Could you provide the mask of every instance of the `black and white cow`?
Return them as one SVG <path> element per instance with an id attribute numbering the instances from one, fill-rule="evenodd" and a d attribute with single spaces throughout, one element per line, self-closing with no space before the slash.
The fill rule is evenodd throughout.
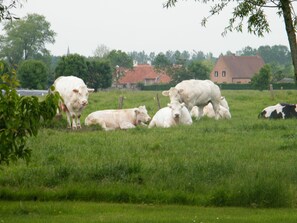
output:
<path id="1" fill-rule="evenodd" d="M 258 117 L 261 118 L 278 119 L 297 118 L 297 105 L 295 104 L 279 103 L 275 105 L 267 107 L 260 113 Z"/>

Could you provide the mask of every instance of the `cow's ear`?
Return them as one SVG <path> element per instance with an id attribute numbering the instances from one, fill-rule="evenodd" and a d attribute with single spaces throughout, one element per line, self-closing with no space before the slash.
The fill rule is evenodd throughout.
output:
<path id="1" fill-rule="evenodd" d="M 80 91 L 77 89 L 73 89 L 73 92 L 78 93 Z"/>
<path id="2" fill-rule="evenodd" d="M 140 112 L 138 108 L 137 107 L 134 111 L 137 116 Z"/>
<path id="3" fill-rule="evenodd" d="M 169 96 L 169 91 L 163 91 L 162 94 L 164 96 Z"/>
<path id="4" fill-rule="evenodd" d="M 170 108 L 172 108 L 172 105 L 169 103 L 166 105 Z"/>
<path id="5" fill-rule="evenodd" d="M 91 88 L 86 89 L 89 91 L 87 92 L 91 92 L 90 93 L 95 91 L 93 90 L 95 89 Z"/>
<path id="6" fill-rule="evenodd" d="M 179 89 L 178 92 L 179 94 L 183 93 L 184 90 L 183 89 Z"/>

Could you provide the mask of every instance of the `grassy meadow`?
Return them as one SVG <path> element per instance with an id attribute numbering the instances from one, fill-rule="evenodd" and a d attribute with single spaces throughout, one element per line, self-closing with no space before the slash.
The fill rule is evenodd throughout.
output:
<path id="1" fill-rule="evenodd" d="M 288 223 L 296 223 L 297 219 L 297 214 L 295 209 L 289 208 L 272 209 L 246 208 L 222 207 L 218 208 L 210 207 L 202 207 L 182 205 L 143 204 L 119 204 L 113 203 L 91 202 L 72 201 L 38 202 L 26 201 L 16 202 L 0 201 L 0 222 L 27 223 L 66 223 L 90 223 L 94 222 L 117 223 L 119 222 L 124 223 L 182 223 L 186 222 L 209 223 L 275 223 L 283 222 Z"/>
<path id="2" fill-rule="evenodd" d="M 179 126 L 168 129 L 139 127 L 125 131 L 120 130 L 105 132 L 98 127 L 84 127 L 76 131 L 66 129 L 66 119 L 56 120 L 51 126 L 41 129 L 38 136 L 28 139 L 28 147 L 32 149 L 32 157 L 30 163 L 19 161 L 8 166 L 0 166 L 0 200 L 13 201 L 92 201 L 159 205 L 168 204 L 208 206 L 265 207 L 297 207 L 297 120 L 262 120 L 257 117 L 260 111 L 265 107 L 279 102 L 296 103 L 297 91 L 291 90 L 275 91 L 273 99 L 268 91 L 225 91 L 221 92 L 229 102 L 232 120 L 217 120 L 206 118 L 195 120 L 192 126 Z M 145 104 L 151 117 L 158 109 L 156 98 L 158 92 L 161 105 L 165 106 L 170 101 L 159 92 L 141 91 L 111 91 L 90 94 L 89 104 L 82 116 L 82 123 L 87 115 L 95 110 L 117 108 L 120 96 L 124 97 L 124 108 L 137 107 Z"/>

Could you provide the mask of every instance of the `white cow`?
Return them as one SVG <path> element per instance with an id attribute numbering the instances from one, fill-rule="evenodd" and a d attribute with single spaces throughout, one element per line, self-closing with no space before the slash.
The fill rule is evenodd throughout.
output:
<path id="1" fill-rule="evenodd" d="M 168 128 L 179 124 L 191 125 L 192 123 L 192 119 L 190 114 L 188 110 L 184 105 L 184 103 L 174 102 L 171 103 L 167 105 L 169 106 L 160 109 L 154 116 L 151 121 L 149 125 L 149 129 L 155 126 L 158 127 Z"/>
<path id="2" fill-rule="evenodd" d="M 55 87 L 55 91 L 59 92 L 60 96 L 64 100 L 60 102 L 60 108 L 59 113 L 62 111 L 66 112 L 68 125 L 68 128 L 76 129 L 77 128 L 81 128 L 80 119 L 81 113 L 88 103 L 88 99 L 89 93 L 94 91 L 94 89 L 89 89 L 86 85 L 83 80 L 77 77 L 73 76 L 61 76 L 55 80 L 53 86 Z"/>
<path id="3" fill-rule="evenodd" d="M 106 110 L 101 110 L 93 112 L 86 117 L 85 121 L 85 125 L 90 126 L 88 125 L 93 125 L 97 124 L 101 126 L 105 131 L 119 129 L 126 129 L 135 128 L 135 126 L 140 125 L 144 125 L 151 120 L 150 116 L 148 114 L 145 106 L 140 106 L 137 108 L 124 109 Z"/>
<path id="4" fill-rule="evenodd" d="M 189 80 L 185 80 L 179 83 L 175 87 L 171 87 L 168 91 L 164 91 L 161 93 L 165 96 L 169 96 L 171 102 L 176 101 L 182 103 L 183 101 L 190 112 L 194 106 L 198 106 L 198 118 L 202 117 L 203 112 L 203 108 L 210 102 L 213 106 L 215 113 L 215 118 L 218 119 L 219 117 L 219 107 L 221 99 L 221 93 L 219 87 L 210 80 L 196 80 L 193 79 Z"/>
<path id="5" fill-rule="evenodd" d="M 222 119 L 231 119 L 231 113 L 230 113 L 228 104 L 225 98 L 226 97 L 221 97 L 220 107 L 219 112 L 219 118 Z M 203 109 L 203 116 L 206 116 L 210 118 L 214 118 L 215 117 L 215 113 L 213 107 L 211 103 L 208 103 Z M 190 113 L 192 117 L 199 118 L 198 115 L 198 107 L 196 106 L 194 106 L 191 111 Z"/>

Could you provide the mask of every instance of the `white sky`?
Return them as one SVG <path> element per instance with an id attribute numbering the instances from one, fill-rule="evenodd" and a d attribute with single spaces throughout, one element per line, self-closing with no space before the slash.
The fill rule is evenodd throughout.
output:
<path id="1" fill-rule="evenodd" d="M 66 54 L 68 45 L 71 53 L 77 53 L 86 56 L 92 56 L 97 46 L 103 44 L 111 49 L 121 50 L 126 52 L 137 51 L 153 52 L 157 53 L 169 50 L 186 50 L 190 52 L 196 51 L 211 52 L 216 58 L 220 53 L 225 53 L 229 50 L 235 52 L 247 46 L 257 48 L 262 45 L 288 45 L 283 19 L 277 16 L 275 9 L 270 9 L 268 18 L 271 25 L 271 33 L 266 34 L 264 38 L 257 37 L 244 31 L 244 33 L 229 33 L 224 38 L 221 35 L 231 15 L 230 10 L 210 19 L 206 27 L 200 25 L 202 18 L 208 15 L 210 5 L 201 4 L 192 0 L 184 1 L 180 0 L 175 7 L 167 9 L 163 8 L 163 3 L 167 0 L 29 0 L 23 3 L 23 7 L 13 12 L 21 17 L 25 16 L 29 13 L 37 13 L 45 16 L 46 20 L 51 23 L 51 27 L 57 34 L 55 43 L 47 46 L 53 55 L 62 55 Z"/>

